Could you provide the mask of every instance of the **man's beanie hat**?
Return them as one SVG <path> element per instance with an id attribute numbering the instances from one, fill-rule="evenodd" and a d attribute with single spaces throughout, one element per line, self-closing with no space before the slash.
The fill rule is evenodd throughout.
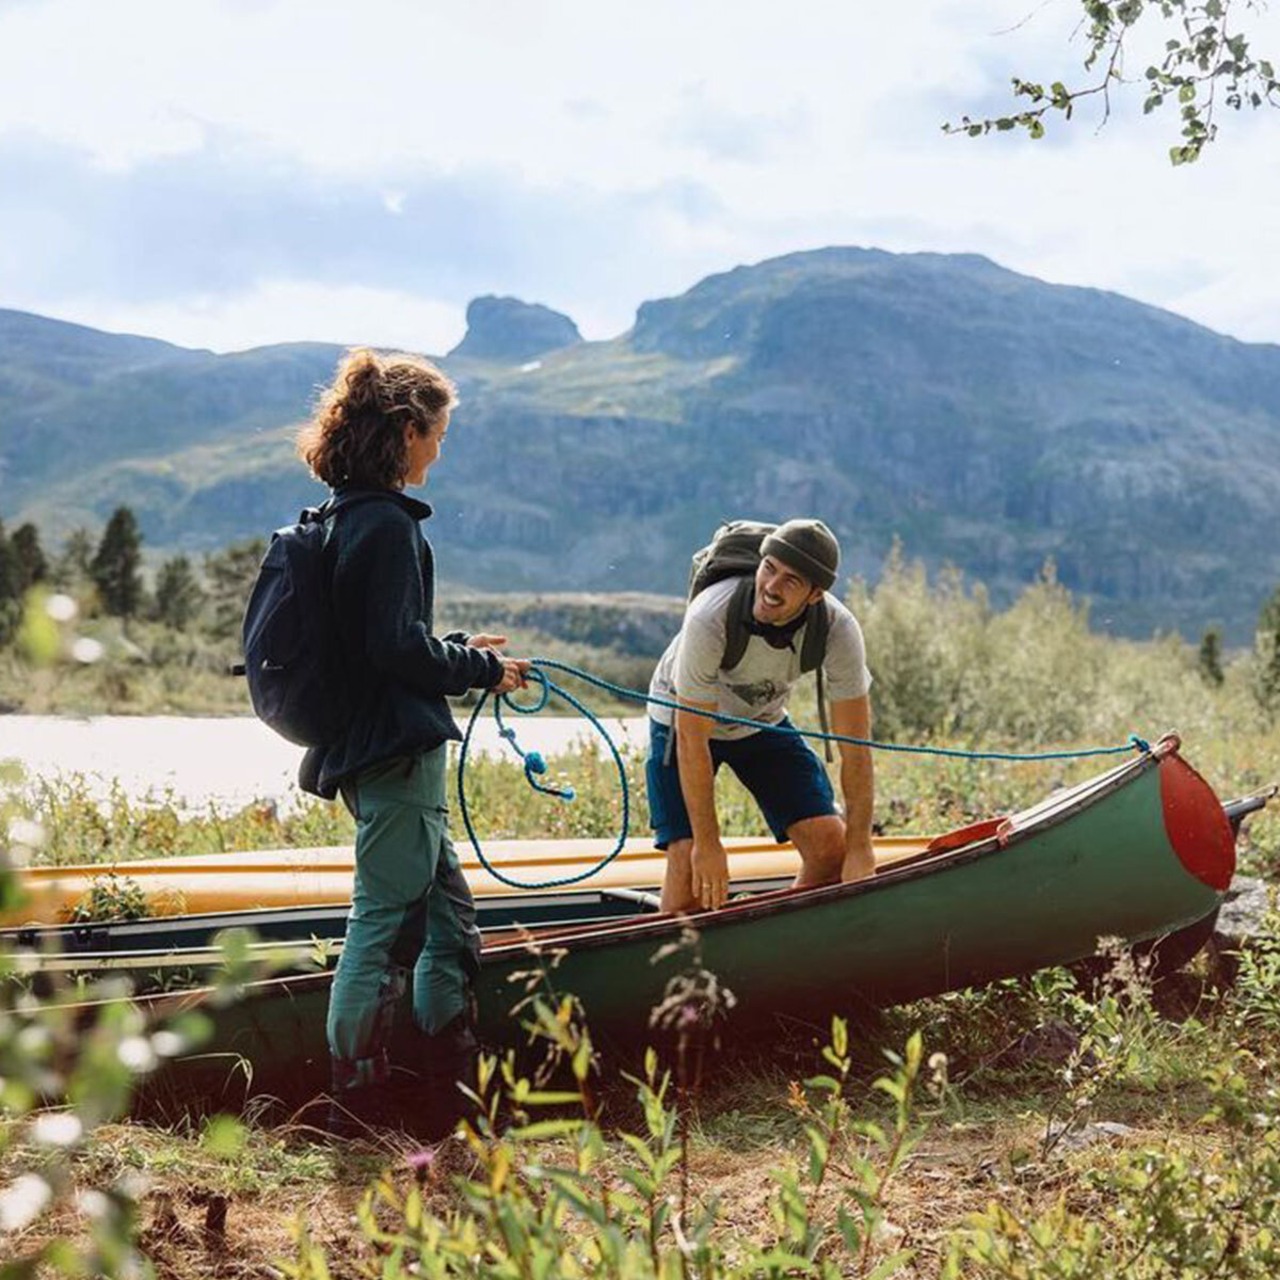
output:
<path id="1" fill-rule="evenodd" d="M 761 556 L 773 556 L 826 592 L 834 585 L 839 564 L 839 545 L 831 530 L 818 519 L 794 519 L 786 522 L 765 538 L 761 545 Z"/>

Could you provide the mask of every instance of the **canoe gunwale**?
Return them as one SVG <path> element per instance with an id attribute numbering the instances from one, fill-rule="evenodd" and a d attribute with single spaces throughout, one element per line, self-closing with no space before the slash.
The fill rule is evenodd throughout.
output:
<path id="1" fill-rule="evenodd" d="M 556 931 L 539 931 L 534 939 L 538 948 L 590 949 L 648 935 L 672 933 L 688 927 L 703 931 L 745 923 L 757 918 L 801 910 L 817 903 L 888 891 L 906 881 L 960 869 L 978 860 L 1014 848 L 1083 811 L 1103 797 L 1128 785 L 1178 750 L 1178 737 L 1169 733 L 1153 747 L 1103 773 L 1044 800 L 1013 818 L 1032 816 L 1030 820 L 1013 826 L 1009 831 L 940 853 L 924 850 L 864 880 L 804 889 L 786 888 L 739 901 L 715 910 L 676 916 L 664 915 Z M 481 957 L 482 965 L 500 963 L 517 954 L 529 954 L 528 940 L 486 948 Z"/>

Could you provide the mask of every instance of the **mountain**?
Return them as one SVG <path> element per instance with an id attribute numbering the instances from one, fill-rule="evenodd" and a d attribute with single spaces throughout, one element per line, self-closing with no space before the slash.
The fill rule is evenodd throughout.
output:
<path id="1" fill-rule="evenodd" d="M 582 339 L 575 323 L 567 316 L 539 304 L 528 304 L 516 298 L 485 296 L 472 300 L 466 311 L 467 330 L 462 342 L 448 354 L 454 357 L 511 362 L 526 362 L 544 354 L 579 343 Z"/>
<path id="2" fill-rule="evenodd" d="M 581 342 L 569 318 L 510 299 L 479 299 L 469 311 L 468 337 L 443 361 L 462 391 L 444 463 L 428 489 L 445 580 L 483 590 L 682 591 L 690 553 L 723 517 L 822 514 L 842 538 L 847 571 L 874 578 L 894 538 L 932 567 L 951 561 L 1006 600 L 1052 556 L 1062 582 L 1092 600 L 1095 624 L 1128 634 L 1222 623 L 1235 640 L 1247 636 L 1262 600 L 1280 579 L 1280 347 L 1234 341 L 1171 314 L 1106 292 L 1044 284 L 978 257 L 835 248 L 786 256 L 707 278 L 681 296 L 643 303 L 632 330 L 609 342 Z M 78 522 L 99 525 L 118 501 L 133 505 L 150 546 L 203 550 L 274 527 L 322 494 L 292 456 L 290 436 L 341 353 L 312 343 L 217 356 L 0 311 L 0 515 L 62 533 Z"/>

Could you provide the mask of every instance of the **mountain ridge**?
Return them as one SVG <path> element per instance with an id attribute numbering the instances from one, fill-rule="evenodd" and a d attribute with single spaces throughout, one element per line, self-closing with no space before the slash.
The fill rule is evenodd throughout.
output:
<path id="1" fill-rule="evenodd" d="M 1099 626 L 1136 635 L 1177 627 L 1192 635 L 1214 622 L 1243 639 L 1280 569 L 1280 346 L 1241 342 L 1117 293 L 1034 281 L 978 255 L 911 254 L 838 246 L 792 254 L 710 276 L 676 297 L 643 302 L 629 331 L 605 342 L 573 341 L 573 321 L 547 309 L 505 298 L 485 358 L 466 355 L 465 342 L 440 361 L 462 389 L 444 466 L 427 491 L 448 576 L 482 590 L 682 591 L 689 555 L 722 517 L 822 514 L 843 539 L 848 570 L 873 579 L 895 538 L 930 567 L 952 562 L 1006 600 L 1052 557 L 1064 584 L 1091 599 Z M 41 340 L 64 342 L 47 363 L 12 339 L 18 313 L 0 311 L 0 515 L 66 527 L 100 521 L 119 500 L 131 503 L 152 546 L 203 551 L 281 524 L 323 494 L 292 456 L 291 435 L 343 351 L 327 344 L 286 344 L 220 356 L 124 335 L 115 366 L 98 338 L 40 327 Z M 65 460 L 92 438 L 99 461 L 69 474 Z M 529 344 L 567 339 L 525 362 Z"/>

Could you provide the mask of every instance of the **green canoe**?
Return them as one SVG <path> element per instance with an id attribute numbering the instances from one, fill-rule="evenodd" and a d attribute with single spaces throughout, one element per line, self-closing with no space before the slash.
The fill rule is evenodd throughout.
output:
<path id="1" fill-rule="evenodd" d="M 864 882 L 803 891 L 777 890 L 744 897 L 721 910 L 680 919 L 652 913 L 486 938 L 478 990 L 482 1037 L 493 1046 L 515 1044 L 524 1034 L 510 1010 L 524 988 L 512 978 L 554 958 L 553 985 L 580 998 L 597 1042 L 644 1040 L 651 1010 L 686 959 L 677 953 L 655 964 L 654 955 L 690 925 L 698 931 L 702 964 L 737 996 L 729 1027 L 757 1029 L 796 1019 L 824 1023 L 832 1013 L 887 1005 L 1080 960 L 1095 953 L 1102 938 L 1144 943 L 1210 922 L 1235 871 L 1235 832 L 1212 788 L 1180 757 L 1178 738 L 1171 736 L 1123 763 L 1019 813 L 955 832 Z M 237 1058 L 252 1064 L 252 1091 L 300 1099 L 326 1088 L 325 1012 L 330 972 L 251 983 L 240 1002 L 216 1008 L 207 989 L 143 998 L 137 1002 L 158 1017 L 201 1005 L 214 1022 L 213 1040 L 196 1055 L 167 1063 L 160 1085 L 185 1100 L 227 1105 L 245 1091 L 245 1074 L 233 1065 Z M 398 1027 L 392 1056 L 412 1067 L 415 1045 L 406 1005 Z"/>

